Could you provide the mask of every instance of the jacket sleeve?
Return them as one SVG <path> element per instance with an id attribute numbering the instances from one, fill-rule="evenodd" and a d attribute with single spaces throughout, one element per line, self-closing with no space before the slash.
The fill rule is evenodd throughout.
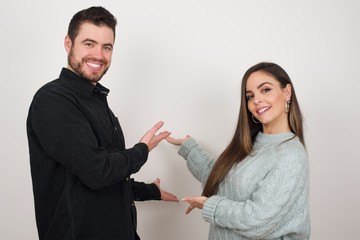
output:
<path id="1" fill-rule="evenodd" d="M 98 140 L 91 126 L 86 117 L 74 100 L 70 97 L 59 92 L 50 90 L 42 93 L 35 96 L 29 111 L 27 122 L 28 133 L 33 140 L 30 144 L 30 149 L 41 148 L 39 151 L 45 152 L 48 157 L 53 159 L 73 174 L 79 177 L 84 184 L 93 189 L 101 189 L 124 179 L 139 170 L 146 161 L 148 156 L 148 147 L 142 143 L 138 143 L 132 148 L 121 151 L 108 152 L 105 148 L 99 146 Z"/>
<path id="2" fill-rule="evenodd" d="M 145 182 L 138 182 L 133 180 L 135 179 L 131 179 L 131 183 L 133 195 L 135 201 L 157 200 L 161 200 L 161 196 L 159 188 L 154 183 L 148 184 L 143 183 Z"/>

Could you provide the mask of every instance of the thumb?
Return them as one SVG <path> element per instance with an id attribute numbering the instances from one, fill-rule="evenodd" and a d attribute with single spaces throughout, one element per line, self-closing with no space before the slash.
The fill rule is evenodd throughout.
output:
<path id="1" fill-rule="evenodd" d="M 152 182 L 155 183 L 159 188 L 160 183 L 160 179 L 158 178 L 157 178 Z"/>

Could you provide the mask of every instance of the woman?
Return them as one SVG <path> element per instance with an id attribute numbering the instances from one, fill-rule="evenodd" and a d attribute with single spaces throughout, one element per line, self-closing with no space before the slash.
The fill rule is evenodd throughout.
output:
<path id="1" fill-rule="evenodd" d="M 241 89 L 241 100 L 239 117 L 235 133 L 230 143 L 216 161 L 189 135 L 182 139 L 167 138 L 168 142 L 180 146 L 179 154 L 187 160 L 188 167 L 192 173 L 205 186 L 201 197 L 187 197 L 182 200 L 189 203 L 187 214 L 194 208 L 202 209 L 202 215 L 205 221 L 210 223 L 209 239 L 217 240 L 222 239 L 230 240 L 235 239 L 308 239 L 310 234 L 310 228 L 308 194 L 309 186 L 308 159 L 304 140 L 301 113 L 293 85 L 287 73 L 278 64 L 262 62 L 252 67 L 244 74 Z"/>

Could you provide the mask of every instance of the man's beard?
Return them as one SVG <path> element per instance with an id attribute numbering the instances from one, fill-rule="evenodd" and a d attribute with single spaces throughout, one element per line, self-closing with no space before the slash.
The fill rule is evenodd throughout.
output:
<path id="1" fill-rule="evenodd" d="M 72 47 L 68 55 L 68 63 L 72 70 L 80 76 L 84 78 L 85 78 L 91 82 L 97 82 L 104 76 L 107 71 L 109 67 L 105 68 L 103 72 L 99 73 L 94 72 L 86 73 L 83 69 L 84 64 L 85 60 L 90 59 L 88 58 L 83 58 L 82 61 L 77 61 L 74 56 L 73 51 Z M 105 65 L 107 64 L 107 61 L 105 60 L 101 60 L 101 63 Z M 99 60 L 97 59 L 96 59 L 97 61 Z"/>

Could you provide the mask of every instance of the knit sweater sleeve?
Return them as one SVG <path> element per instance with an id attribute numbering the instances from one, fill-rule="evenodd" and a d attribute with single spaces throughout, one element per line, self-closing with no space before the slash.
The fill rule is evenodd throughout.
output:
<path id="1" fill-rule="evenodd" d="M 304 214 L 305 206 L 301 206 L 306 200 L 302 201 L 301 198 L 305 198 L 304 194 L 308 189 L 308 177 L 307 154 L 300 150 L 288 149 L 280 155 L 276 162 L 264 178 L 257 183 L 256 190 L 252 193 L 251 198 L 244 201 L 235 201 L 226 197 L 217 195 L 211 196 L 205 203 L 202 214 L 204 219 L 209 222 L 227 229 L 231 229 L 240 235 L 253 239 L 266 239 L 283 235 L 281 226 L 288 224 L 293 224 L 288 228 L 296 228 L 301 222 L 294 221 L 292 215 Z"/>
<path id="2" fill-rule="evenodd" d="M 198 179 L 203 185 L 206 181 L 214 163 L 214 157 L 212 156 L 200 146 L 198 144 L 194 138 L 190 138 L 182 144 L 178 152 L 180 156 L 187 160 L 187 164 L 190 171 L 196 179 Z"/>

